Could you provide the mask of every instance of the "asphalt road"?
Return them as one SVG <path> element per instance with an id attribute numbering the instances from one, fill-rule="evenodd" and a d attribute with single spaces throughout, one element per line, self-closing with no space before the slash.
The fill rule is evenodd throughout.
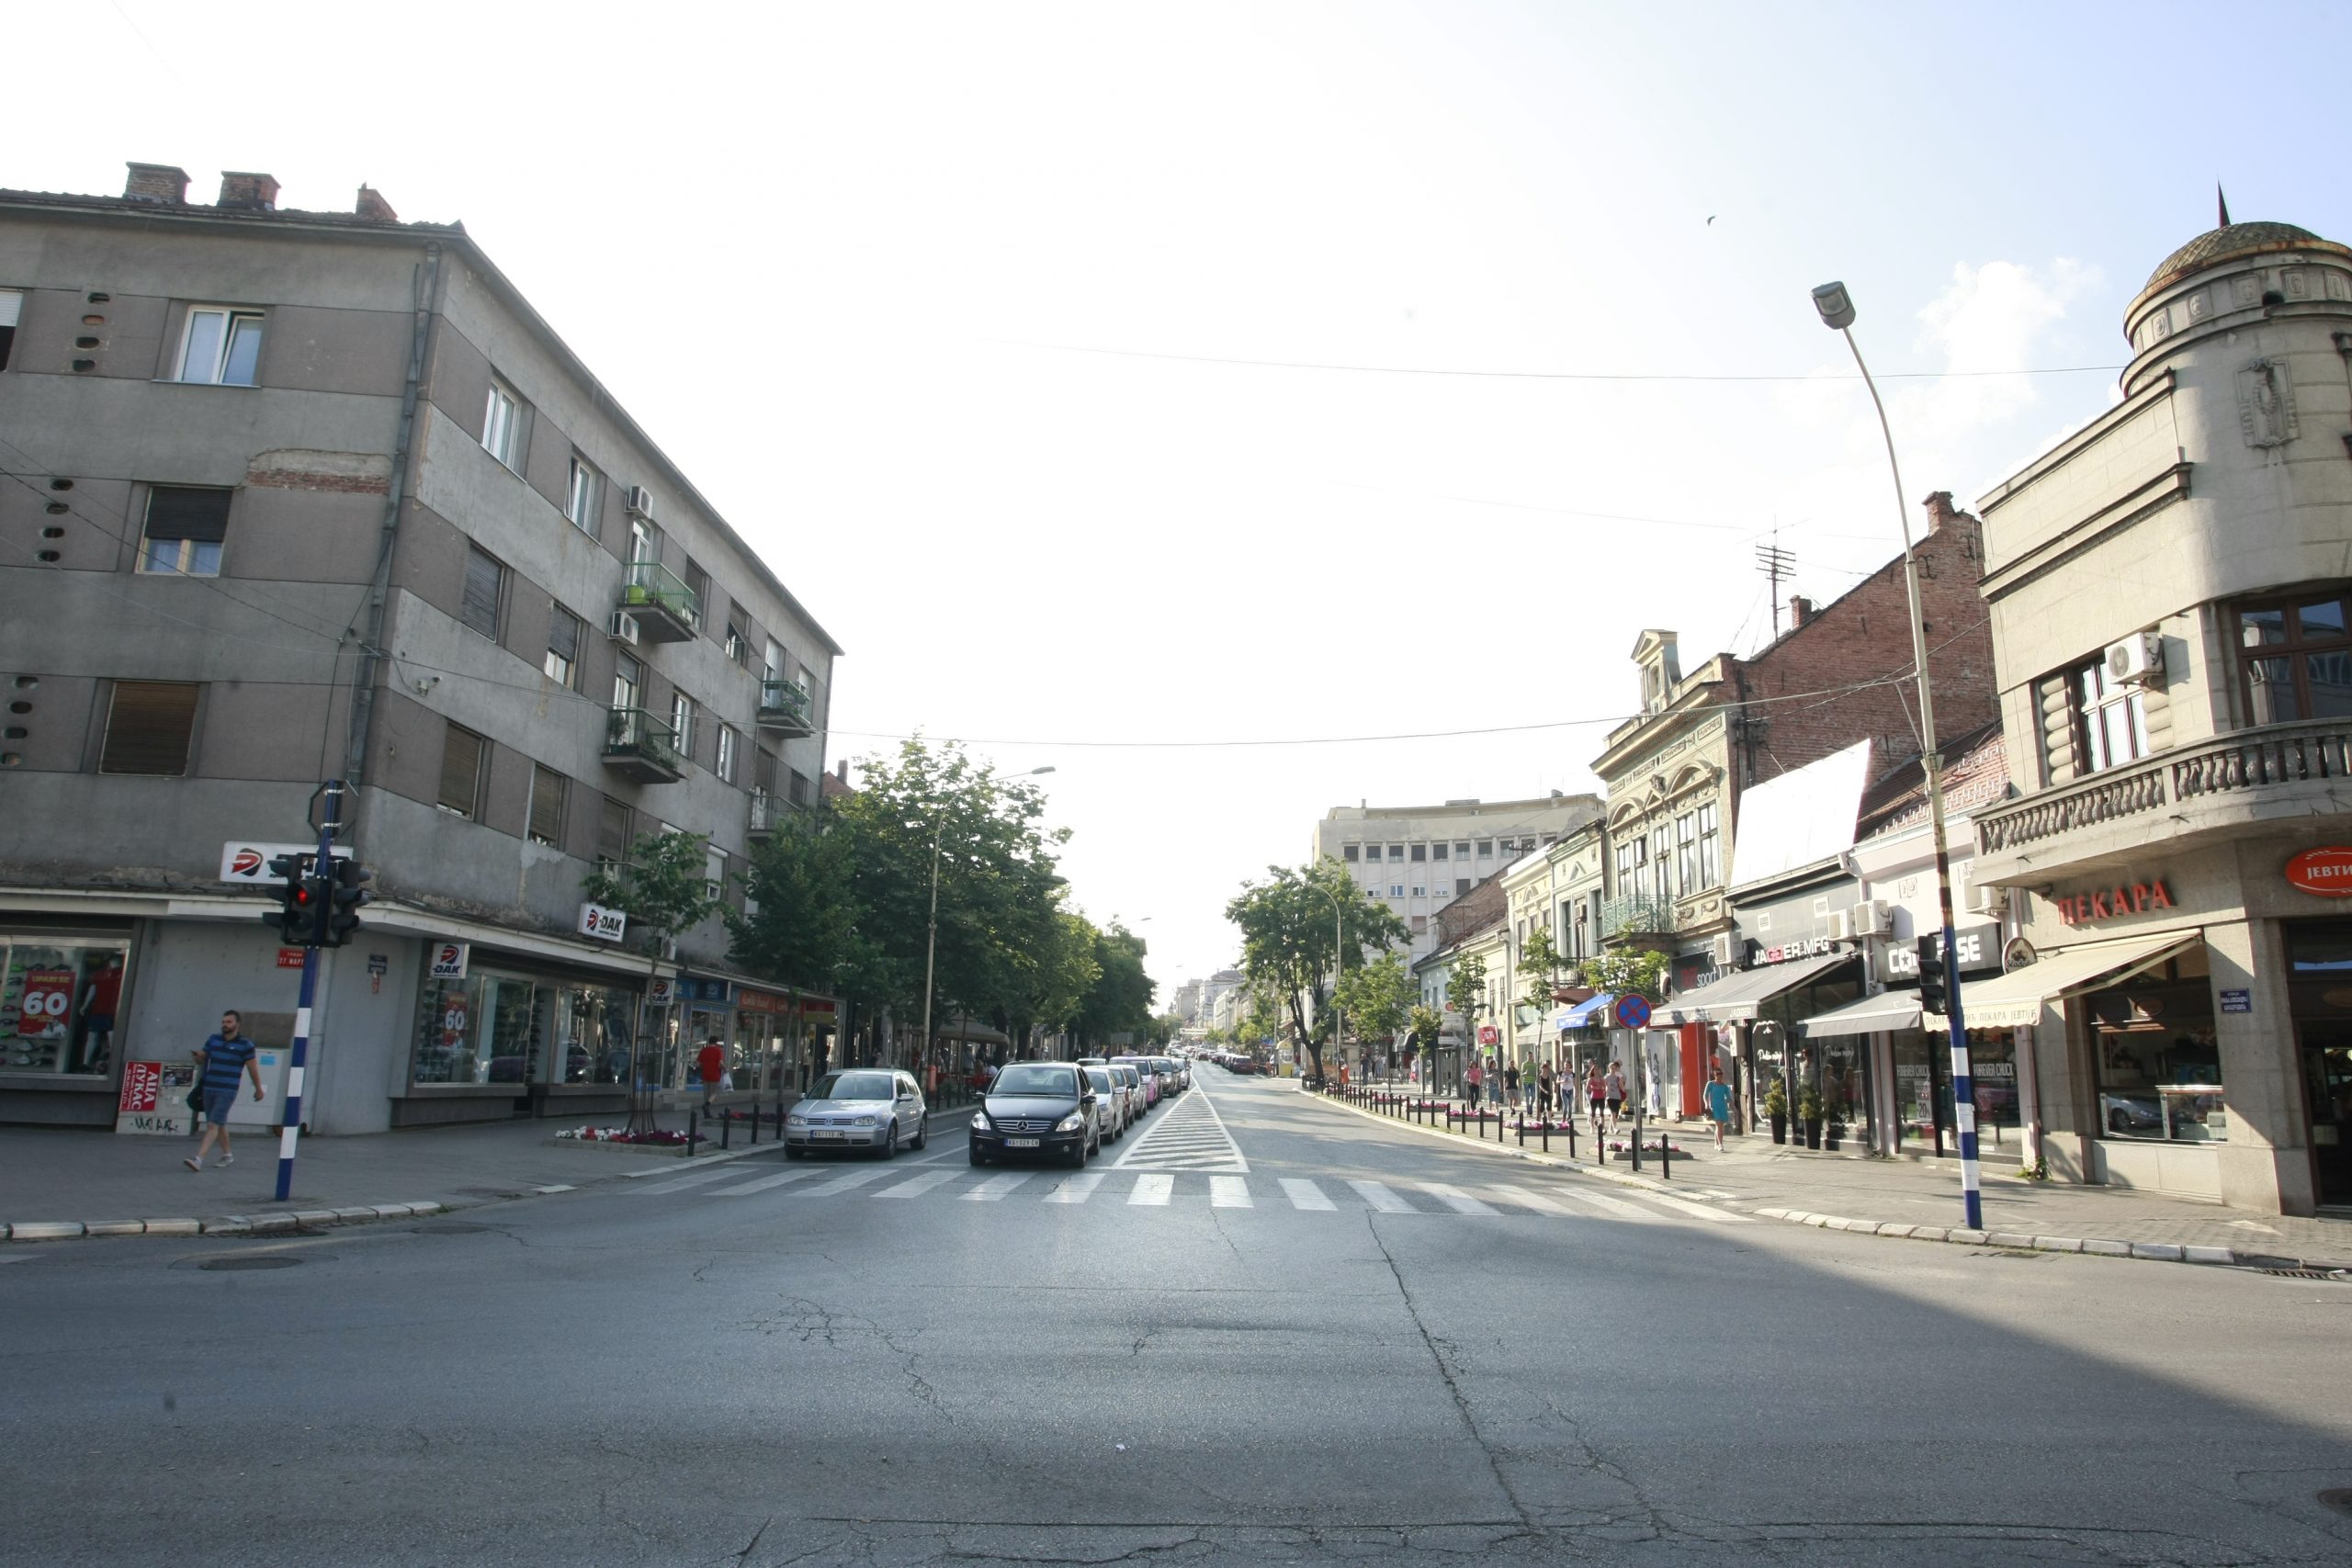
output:
<path id="1" fill-rule="evenodd" d="M 95 1241 L 13 1249 L 0 1267 L 0 1444 L 7 1458 L 0 1562 L 26 1564 L 1255 1562 L 2341 1563 L 2352 1558 L 2352 1519 L 2318 1497 L 2352 1483 L 2352 1287 L 2174 1265 L 1910 1245 L 1741 1220 L 1364 1121 L 1272 1084 L 1203 1071 L 1204 1089 L 1157 1111 L 1087 1172 L 970 1170 L 960 1134 L 888 1164 L 752 1159 L 420 1223 L 294 1238 Z"/>

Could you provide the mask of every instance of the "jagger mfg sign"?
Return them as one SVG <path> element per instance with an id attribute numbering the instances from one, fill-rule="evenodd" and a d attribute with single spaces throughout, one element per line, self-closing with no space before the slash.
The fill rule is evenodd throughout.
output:
<path id="1" fill-rule="evenodd" d="M 2072 926 L 2153 910 L 2169 909 L 2175 907 L 2165 884 L 2160 880 L 2056 897 L 2052 900 L 2063 922 Z"/>

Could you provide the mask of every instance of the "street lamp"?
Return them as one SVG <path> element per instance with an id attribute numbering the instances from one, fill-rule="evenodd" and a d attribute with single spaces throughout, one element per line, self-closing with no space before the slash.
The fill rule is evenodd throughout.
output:
<path id="1" fill-rule="evenodd" d="M 928 1051 L 932 1039 L 937 901 L 944 822 L 935 816 L 933 852 L 932 868 L 927 930 L 925 987 L 922 1043 L 922 1049 Z M 1056 773 L 1055 766 L 1047 765 L 1028 770 L 1028 777 Z"/>
<path id="2" fill-rule="evenodd" d="M 1967 1228 L 1982 1230 L 1980 1179 L 1972 1070 L 1956 959 L 1955 919 L 1940 773 L 1941 768 L 1920 598 L 1919 571 L 1909 525 L 1908 503 L 1883 403 L 1849 328 L 1857 313 L 1843 283 L 1832 282 L 1812 289 L 1813 299 L 1825 325 L 1840 332 L 1855 359 L 1877 412 L 1896 491 L 1917 694 L 1923 737 L 1923 769 L 1930 811 L 1940 917 L 1940 962 L 1944 967 L 1956 1128 L 1961 1146 L 1962 1196 Z"/>

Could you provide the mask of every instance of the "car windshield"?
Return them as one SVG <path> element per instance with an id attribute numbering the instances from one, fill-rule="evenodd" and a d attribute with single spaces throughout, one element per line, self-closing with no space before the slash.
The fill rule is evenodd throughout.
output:
<path id="1" fill-rule="evenodd" d="M 818 1082 L 810 1098 L 821 1100 L 886 1100 L 894 1099 L 894 1080 L 888 1073 L 865 1071 L 831 1073 Z"/>
<path id="2" fill-rule="evenodd" d="M 1091 1085 L 1099 1091 L 1107 1091 L 1112 1086 L 1111 1075 L 1101 1067 L 1089 1067 L 1086 1073 Z"/>
<path id="3" fill-rule="evenodd" d="M 1075 1069 L 1066 1066 L 1025 1064 L 1008 1066 L 1001 1072 L 994 1086 L 994 1092 L 1002 1095 L 1070 1096 L 1076 1094 Z"/>

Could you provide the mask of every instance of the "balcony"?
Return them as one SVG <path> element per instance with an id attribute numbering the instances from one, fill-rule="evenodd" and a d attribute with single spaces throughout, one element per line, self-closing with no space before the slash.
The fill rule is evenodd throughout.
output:
<path id="1" fill-rule="evenodd" d="M 1662 896 L 1639 894 L 1603 900 L 1601 907 L 1602 937 L 1607 941 L 1671 934 L 1678 927 L 1675 900 Z"/>
<path id="2" fill-rule="evenodd" d="M 754 722 L 759 729 L 791 739 L 815 734 L 809 695 L 793 682 L 778 679 L 763 679 Z"/>
<path id="3" fill-rule="evenodd" d="M 1980 880 L 2111 857 L 2144 859 L 2152 840 L 2176 845 L 2191 839 L 2217 840 L 2251 834 L 2276 819 L 2338 810 L 2334 797 L 2352 778 L 2352 722 L 2338 718 L 2256 728 L 2236 731 L 1980 811 L 1973 818 L 1981 858 Z"/>
<path id="4" fill-rule="evenodd" d="M 750 810 L 747 835 L 753 841 L 763 840 L 772 836 L 777 829 L 786 808 L 777 796 L 755 790 L 750 796 Z"/>
<path id="5" fill-rule="evenodd" d="M 660 563 L 640 561 L 629 564 L 617 609 L 635 622 L 640 638 L 658 643 L 683 641 L 696 636 L 702 612 L 696 593 Z"/>
<path id="6" fill-rule="evenodd" d="M 675 732 L 668 723 L 641 708 L 626 707 L 608 709 L 608 726 L 603 754 L 605 764 L 620 776 L 640 784 L 663 784 L 675 782 L 683 776 L 685 764 L 677 746 Z"/>

